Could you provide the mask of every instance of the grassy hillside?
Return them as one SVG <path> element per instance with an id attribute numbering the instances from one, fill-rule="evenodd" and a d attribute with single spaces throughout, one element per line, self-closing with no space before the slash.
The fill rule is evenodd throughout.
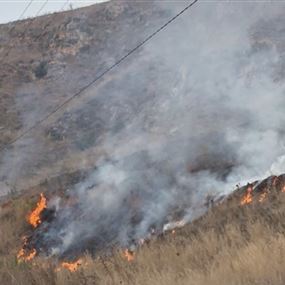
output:
<path id="1" fill-rule="evenodd" d="M 11 199 L 8 203 L 1 205 L 0 260 L 0 284 L 46 285 L 55 284 L 59 285 L 76 284 L 190 284 L 202 285 L 207 284 L 259 284 L 284 284 L 285 276 L 283 268 L 285 253 L 285 193 L 271 186 L 270 193 L 262 203 L 258 202 L 241 206 L 241 196 L 246 194 L 245 189 L 242 194 L 236 193 L 229 199 L 221 204 L 210 209 L 207 214 L 190 224 L 173 232 L 169 232 L 146 243 L 133 253 L 134 261 L 128 261 L 122 249 L 114 250 L 113 256 L 92 258 L 87 254 L 81 258 L 81 264 L 76 272 L 71 272 L 63 268 L 59 268 L 53 259 L 46 260 L 39 257 L 30 262 L 17 262 L 16 257 L 18 251 L 21 246 L 21 237 L 30 229 L 25 220 L 26 214 L 34 207 L 37 197 L 28 197 L 24 199 Z"/>
<path id="2" fill-rule="evenodd" d="M 0 25 L 0 59 L 1 63 L 0 76 L 0 145 L 5 145 L 45 116 L 52 110 L 100 74 L 128 51 L 139 43 L 169 17 L 169 13 L 151 2 L 140 3 L 111 1 L 72 11 L 61 13 L 57 13 L 4 25 Z M 77 176 L 90 170 L 94 165 L 94 160 L 89 157 L 95 157 L 99 154 L 95 148 L 98 143 L 98 138 L 105 134 L 107 127 L 104 123 L 104 115 L 97 102 L 87 104 L 81 100 L 77 100 L 69 106 L 69 111 L 63 110 L 57 113 L 55 117 L 21 139 L 20 143 L 8 148 L 0 158 L 0 196 L 5 194 L 3 182 L 11 190 L 21 191 L 43 183 L 52 190 L 62 188 L 54 181 L 65 179 L 71 182 Z M 122 77 L 122 72 L 105 77 L 107 83 L 111 79 Z M 78 163 L 79 156 L 84 163 Z M 97 90 L 90 95 L 101 93 Z M 101 86 L 104 80 L 95 85 Z M 128 62 L 134 62 L 136 56 Z"/>
<path id="3" fill-rule="evenodd" d="M 46 258 L 40 255 L 27 262 L 16 258 L 23 244 L 23 239 L 34 231 L 25 219 L 36 204 L 41 191 L 48 197 L 68 195 L 74 186 L 94 172 L 101 157 L 116 164 L 116 150 L 122 163 L 131 174 L 134 169 L 144 185 L 150 182 L 141 173 L 147 172 L 154 182 L 147 190 L 162 188 L 157 181 L 163 176 L 162 183 L 163 188 L 170 189 L 167 178 L 173 175 L 173 170 L 182 165 L 186 178 L 201 174 L 201 184 L 190 187 L 193 194 L 203 190 L 203 186 L 212 185 L 206 177 L 212 175 L 223 182 L 234 166 L 250 165 L 251 159 L 258 168 L 263 161 L 279 155 L 275 150 L 282 152 L 284 131 L 282 101 L 264 96 L 268 101 L 260 100 L 257 112 L 254 107 L 257 100 L 246 101 L 245 113 L 234 113 L 234 109 L 243 109 L 236 100 L 233 108 L 219 110 L 220 102 L 218 97 L 209 102 L 197 100 L 197 105 L 186 105 L 175 98 L 163 104 L 152 100 L 170 92 L 170 96 L 190 92 L 186 83 L 192 78 L 181 70 L 182 77 L 173 78 L 172 69 L 148 50 L 141 49 L 122 68 L 108 75 L 86 94 L 27 135 L 21 141 L 6 149 L 0 157 L 0 285 L 89 285 L 93 284 L 166 285 L 178 284 L 211 285 L 285 285 L 284 261 L 285 257 L 285 208 L 284 177 L 277 186 L 271 178 L 260 186 L 261 191 L 254 193 L 253 203 L 246 187 L 238 190 L 227 199 L 214 205 L 209 200 L 207 213 L 184 227 L 154 237 L 132 252 L 125 252 L 125 248 L 115 248 L 111 254 L 98 253 L 92 256 L 84 251 L 74 265 L 63 264 L 54 258 Z M 0 79 L 0 147 L 5 145 L 95 78 L 144 39 L 174 13 L 174 9 L 166 9 L 156 1 L 113 1 L 91 7 L 0 26 L 0 56 L 1 60 Z M 255 60 L 268 57 L 266 52 L 272 48 L 280 53 L 271 79 L 278 85 L 284 78 L 284 64 L 283 17 L 259 24 L 251 32 L 248 54 L 261 56 L 252 58 L 253 69 L 246 65 L 242 73 L 249 85 L 255 74 Z M 250 141 L 253 131 L 238 134 L 243 144 L 237 148 L 246 150 L 236 162 L 230 150 L 221 143 L 223 122 L 235 117 L 237 126 L 247 127 L 251 122 L 258 115 L 253 130 L 262 131 L 257 137 L 258 141 Z M 148 131 L 156 150 L 166 143 L 160 137 L 170 138 L 169 144 L 185 150 L 182 154 L 174 148 L 165 159 L 150 160 L 144 151 L 144 141 L 139 134 L 141 130 Z M 266 87 L 258 84 L 258 94 L 278 94 L 277 99 L 284 96 L 283 89 L 270 84 Z M 219 70 L 223 71 L 224 65 L 219 62 L 227 43 L 220 42 L 220 46 L 215 46 Z M 197 157 L 187 159 L 184 166 L 182 156 L 194 153 L 196 149 L 188 150 L 190 144 L 197 145 Z M 179 117 L 186 113 L 192 115 L 182 120 L 181 135 L 174 127 Z M 222 81 L 210 81 L 210 90 L 227 85 L 222 76 Z M 172 51 L 165 59 L 171 65 L 178 65 Z M 138 132 L 133 141 L 134 151 L 127 138 L 129 133 Z M 207 44 L 219 42 L 213 35 L 205 36 Z M 216 68 L 209 73 L 200 72 L 206 78 L 215 78 Z M 204 35 L 203 26 L 191 24 L 198 31 L 197 35 Z M 204 50 L 199 47 L 201 57 L 208 65 Z M 247 146 L 258 149 L 257 155 L 248 151 Z M 173 79 L 173 86 L 168 87 L 165 78 Z M 261 117 L 267 122 L 261 128 L 258 123 Z M 129 124 L 138 118 L 142 120 L 143 124 Z M 184 133 L 195 133 L 198 128 L 193 140 Z M 176 179 L 169 179 L 171 187 L 176 185 Z M 135 194 L 132 206 L 137 211 L 136 198 Z M 207 106 L 213 107 L 213 114 L 207 112 Z M 104 144 L 106 137 L 110 138 L 111 145 Z M 187 127 L 192 118 L 195 128 Z M 159 163 L 166 167 L 154 171 Z M 171 42 L 171 46 L 177 50 L 178 44 Z M 173 108 L 175 102 L 180 102 L 179 108 Z M 259 151 L 259 138 L 264 144 Z M 269 144 L 275 137 L 278 144 Z M 194 60 L 195 73 L 199 64 Z M 181 195 L 182 203 L 189 198 Z M 161 116 L 155 117 L 161 106 Z M 201 110 L 196 117 L 194 109 Z M 156 214 L 154 208 L 150 208 L 151 214 Z M 233 39 L 239 37 L 232 31 Z M 238 81 L 234 72 L 233 82 Z M 142 110 L 152 109 L 151 114 Z M 261 69 L 268 70 L 266 63 Z M 184 47 L 188 54 L 188 43 Z M 276 132 L 272 132 L 272 126 L 276 127 Z M 227 84 L 230 91 L 233 84 Z M 171 160 L 175 167 L 169 167 Z M 238 87 L 235 94 L 241 93 Z"/>

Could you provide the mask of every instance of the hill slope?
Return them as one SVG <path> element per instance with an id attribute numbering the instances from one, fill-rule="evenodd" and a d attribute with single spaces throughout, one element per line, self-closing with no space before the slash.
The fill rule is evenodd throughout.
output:
<path id="1" fill-rule="evenodd" d="M 284 284 L 284 176 L 274 177 L 285 172 L 284 143 L 285 136 L 284 119 L 284 5 L 276 6 L 265 3 L 206 3 L 201 3 L 171 25 L 153 40 L 66 107 L 4 151 L 0 158 L 0 195 L 11 194 L 3 197 L 0 210 L 0 284 L 190 284 Z M 173 16 L 183 6 L 183 2 L 162 3 L 154 1 L 113 1 L 78 10 L 0 26 L 0 54 L 3 60 L 0 72 L 0 145 L 5 145 L 50 112 L 59 104 L 77 92 Z M 35 207 L 40 193 L 44 193 L 48 201 L 38 216 L 39 220 L 35 228 L 24 219 Z M 27 256 L 18 250 L 30 243 L 30 237 L 40 244 Z M 173 231 L 165 231 L 163 226 L 181 220 L 188 225 Z M 261 181 L 234 191 L 236 186 L 257 180 Z M 69 264 L 72 260 L 81 257 L 80 266 Z M 78 271 L 72 273 L 64 269 L 69 266 L 78 267 Z M 32 261 L 23 263 L 23 256 Z M 143 240 L 143 245 L 131 250 Z"/>
<path id="2" fill-rule="evenodd" d="M 0 25 L 1 36 L 0 41 L 0 55 L 1 59 L 0 84 L 1 99 L 0 106 L 0 129 L 1 145 L 5 145 L 9 141 L 41 119 L 63 101 L 79 90 L 140 42 L 163 22 L 170 13 L 151 3 L 130 2 L 120 3 L 105 3 L 69 12 L 49 15 L 6 25 Z M 44 181 L 55 180 L 62 175 L 78 176 L 78 171 L 85 171 L 94 165 L 93 161 L 88 162 L 88 157 L 93 154 L 96 143 L 95 137 L 101 136 L 104 131 L 102 124 L 101 114 L 93 111 L 96 106 L 89 106 L 80 101 L 68 107 L 78 110 L 67 113 L 63 110 L 43 126 L 24 137 L 21 141 L 7 150 L 5 156 L 1 156 L 1 179 L 4 190 L 4 182 L 8 184 L 8 190 L 20 191 L 39 184 Z M 78 165 L 78 154 L 85 163 Z M 107 80 L 117 76 L 117 75 L 108 76 Z M 53 189 L 61 187 L 53 185 Z M 130 58 L 129 63 L 136 58 Z"/>
<path id="3" fill-rule="evenodd" d="M 1 284 L 54 284 L 58 285 L 69 284 L 171 284 L 218 284 L 268 284 L 273 285 L 284 284 L 285 278 L 283 269 L 285 249 L 285 237 L 284 210 L 285 194 L 281 191 L 284 187 L 284 175 L 276 180 L 271 178 L 263 182 L 263 186 L 259 186 L 254 192 L 255 202 L 242 206 L 241 202 L 246 193 L 247 187 L 239 189 L 228 199 L 222 203 L 211 208 L 208 213 L 191 224 L 179 229 L 164 234 L 147 242 L 132 254 L 133 260 L 129 262 L 123 250 L 115 250 L 112 256 L 103 255 L 94 259 L 87 255 L 82 257 L 76 272 L 61 268 L 51 260 L 40 258 L 34 259 L 32 263 L 17 263 L 15 257 L 20 247 L 19 238 L 29 229 L 23 218 L 31 206 L 30 199 L 15 199 L 1 207 L 0 218 L 1 225 L 0 262 L 0 278 Z M 258 196 L 265 191 L 269 194 L 263 202 L 258 202 Z"/>

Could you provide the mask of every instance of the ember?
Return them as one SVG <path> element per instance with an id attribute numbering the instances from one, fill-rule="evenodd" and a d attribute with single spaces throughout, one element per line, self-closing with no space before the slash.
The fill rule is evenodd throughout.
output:
<path id="1" fill-rule="evenodd" d="M 27 243 L 27 238 L 25 237 L 22 239 L 24 240 L 24 244 L 22 248 L 19 251 L 17 255 L 17 258 L 18 262 L 25 261 L 29 261 L 31 260 L 35 257 L 37 252 L 36 249 L 32 249 L 30 253 L 27 253 L 25 249 L 25 247 Z"/>
<path id="2" fill-rule="evenodd" d="M 251 203 L 253 199 L 252 196 L 252 192 L 253 190 L 252 186 L 250 186 L 247 188 L 247 192 L 246 195 L 242 198 L 241 203 L 241 205 L 243 205 Z"/>
<path id="3" fill-rule="evenodd" d="M 47 203 L 46 199 L 43 194 L 42 192 L 40 196 L 40 201 L 38 202 L 36 207 L 31 213 L 28 217 L 28 222 L 35 228 L 41 223 L 41 219 L 40 216 L 43 210 L 46 209 L 47 205 Z"/>
<path id="4" fill-rule="evenodd" d="M 126 261 L 130 262 L 134 260 L 134 254 L 135 256 L 134 252 L 128 249 L 127 248 L 124 252 L 124 257 L 128 260 Z"/>
<path id="5" fill-rule="evenodd" d="M 63 262 L 61 263 L 61 267 L 62 267 L 72 272 L 73 272 L 77 271 L 79 266 L 82 265 L 82 261 L 83 260 L 79 259 L 78 260 L 72 263 L 67 262 Z"/>

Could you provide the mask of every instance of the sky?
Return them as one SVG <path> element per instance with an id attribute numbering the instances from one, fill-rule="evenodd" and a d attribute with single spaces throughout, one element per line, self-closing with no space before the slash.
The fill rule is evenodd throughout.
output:
<path id="1" fill-rule="evenodd" d="M 0 23 L 5 23 L 31 17 L 42 15 L 48 13 L 57 12 L 62 10 L 66 10 L 73 9 L 90 5 L 101 2 L 105 2 L 106 0 L 62 0 L 33 0 L 31 3 L 31 0 L 0 0 Z"/>

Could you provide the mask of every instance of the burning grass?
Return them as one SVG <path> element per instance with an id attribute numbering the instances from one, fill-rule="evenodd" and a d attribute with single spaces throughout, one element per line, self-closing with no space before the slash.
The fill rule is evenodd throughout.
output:
<path id="1" fill-rule="evenodd" d="M 62 268 L 64 268 L 70 271 L 71 272 L 76 272 L 82 264 L 82 259 L 79 259 L 74 262 L 62 262 L 59 268 L 57 269 L 60 270 Z"/>
<path id="2" fill-rule="evenodd" d="M 252 186 L 249 186 L 247 189 L 247 191 L 246 196 L 245 194 L 242 200 L 241 199 L 241 204 L 242 206 L 248 204 L 249 204 L 253 201 L 252 194 L 253 190 Z"/>
<path id="3" fill-rule="evenodd" d="M 175 231 L 144 244 L 134 253 L 129 250 L 114 251 L 113 257 L 93 257 L 85 255 L 73 262 L 63 262 L 57 271 L 59 265 L 35 256 L 32 262 L 22 262 L 18 263 L 15 257 L 21 245 L 21 237 L 30 227 L 23 218 L 30 209 L 34 209 L 35 199 L 32 204 L 27 203 L 28 199 L 15 199 L 1 209 L 0 216 L 1 229 L 0 234 L 0 284 L 10 285 L 15 284 L 27 285 L 34 284 L 46 285 L 89 284 L 187 284 L 203 285 L 208 284 L 269 284 L 280 285 L 285 283 L 284 265 L 285 259 L 285 194 L 270 188 L 271 192 L 253 193 L 253 202 L 241 207 L 241 202 L 244 196 L 231 199 L 224 204 L 212 209 L 204 216 L 191 224 L 184 227 L 175 229 Z M 260 197 L 264 197 L 261 204 Z M 131 262 L 127 260 L 131 255 Z"/>
<path id="4" fill-rule="evenodd" d="M 37 204 L 35 209 L 31 212 L 27 219 L 30 224 L 35 228 L 41 223 L 41 213 L 42 213 L 45 208 L 46 210 L 47 205 L 47 201 L 43 193 L 41 193 L 40 198 L 40 199 Z"/>
<path id="5" fill-rule="evenodd" d="M 128 249 L 124 250 L 124 256 L 127 260 L 129 262 L 134 261 L 135 257 L 135 253 L 132 251 Z"/>

